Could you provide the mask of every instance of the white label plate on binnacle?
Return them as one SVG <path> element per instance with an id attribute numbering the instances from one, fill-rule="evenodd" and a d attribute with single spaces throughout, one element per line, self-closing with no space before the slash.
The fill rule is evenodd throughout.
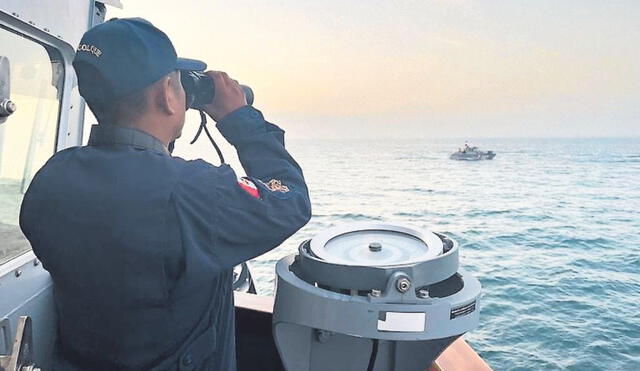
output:
<path id="1" fill-rule="evenodd" d="M 384 316 L 385 320 L 378 319 L 377 326 L 378 331 L 409 332 L 423 332 L 427 329 L 425 328 L 426 320 L 426 314 L 423 312 L 379 312 L 379 318 Z"/>

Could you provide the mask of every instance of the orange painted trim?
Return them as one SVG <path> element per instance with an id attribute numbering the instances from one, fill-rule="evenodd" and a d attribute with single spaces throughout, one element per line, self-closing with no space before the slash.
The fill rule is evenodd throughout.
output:
<path id="1" fill-rule="evenodd" d="M 274 305 L 275 299 L 273 296 L 267 296 L 251 294 L 240 292 L 234 291 L 234 295 L 235 307 L 268 313 L 272 313 Z"/>
<path id="2" fill-rule="evenodd" d="M 446 349 L 436 360 L 433 366 L 428 370 L 433 371 L 490 371 L 492 370 L 488 365 L 468 344 L 464 339 L 459 338 Z M 433 369 L 435 365 L 437 368 Z"/>

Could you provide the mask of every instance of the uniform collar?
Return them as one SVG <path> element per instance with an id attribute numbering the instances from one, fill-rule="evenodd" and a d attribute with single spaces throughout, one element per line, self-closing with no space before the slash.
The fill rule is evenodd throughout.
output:
<path id="1" fill-rule="evenodd" d="M 129 146 L 140 149 L 145 149 L 166 154 L 170 154 L 162 142 L 156 138 L 145 132 L 135 129 L 118 125 L 107 124 L 103 124 L 93 125 L 91 129 L 88 145 L 93 146 L 114 146 L 116 145 Z"/>

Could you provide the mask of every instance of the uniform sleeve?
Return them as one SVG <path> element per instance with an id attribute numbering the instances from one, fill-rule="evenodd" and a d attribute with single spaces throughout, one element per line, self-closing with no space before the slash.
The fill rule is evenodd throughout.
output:
<path id="1" fill-rule="evenodd" d="M 182 188 L 192 190 L 190 195 L 182 195 L 183 200 L 195 200 L 190 204 L 195 204 L 196 194 L 201 193 L 204 199 L 208 200 L 207 205 L 202 205 L 202 198 L 197 208 L 204 208 L 198 214 L 207 214 L 211 236 L 211 252 L 222 269 L 228 268 L 262 254 L 276 247 L 306 224 L 312 215 L 307 186 L 304 180 L 302 170 L 285 148 L 284 143 L 284 132 L 275 125 L 266 122 L 260 112 L 246 105 L 226 116 L 218 125 L 220 132 L 237 149 L 238 155 L 248 177 L 239 180 L 233 169 L 227 165 L 217 167 L 207 164 L 206 170 Z"/>

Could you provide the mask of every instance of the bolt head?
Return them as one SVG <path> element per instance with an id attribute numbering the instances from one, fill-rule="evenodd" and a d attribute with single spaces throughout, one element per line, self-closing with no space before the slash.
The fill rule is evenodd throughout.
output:
<path id="1" fill-rule="evenodd" d="M 405 277 L 399 278 L 396 283 L 396 287 L 399 292 L 403 293 L 407 292 L 410 288 L 411 286 L 411 282 L 408 278 Z"/>
<path id="2" fill-rule="evenodd" d="M 12 101 L 4 99 L 6 100 L 0 100 L 0 115 L 5 116 L 6 116 L 10 115 L 16 111 L 17 107 Z"/>
<path id="3" fill-rule="evenodd" d="M 316 330 L 316 335 L 317 339 L 320 343 L 324 343 L 328 342 L 331 338 L 332 334 L 330 331 L 322 330 Z"/>
<path id="4" fill-rule="evenodd" d="M 381 243 L 377 242 L 371 242 L 369 245 L 369 250 L 373 252 L 377 252 L 381 251 L 382 247 Z"/>
<path id="5" fill-rule="evenodd" d="M 425 299 L 429 298 L 429 291 L 425 289 L 420 289 L 419 291 L 418 289 L 417 296 L 418 298 Z"/>

